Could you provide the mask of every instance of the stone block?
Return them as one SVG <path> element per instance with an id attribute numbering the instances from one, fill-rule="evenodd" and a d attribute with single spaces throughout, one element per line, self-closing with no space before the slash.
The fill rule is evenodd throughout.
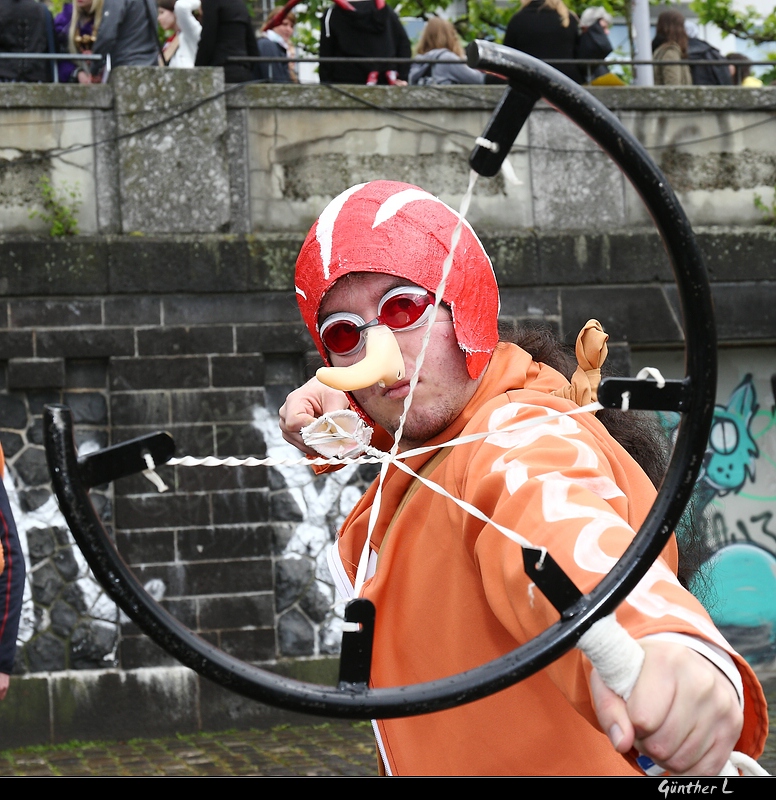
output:
<path id="1" fill-rule="evenodd" d="M 535 228 L 542 230 L 572 230 L 587 232 L 623 226 L 625 222 L 624 203 L 624 178 L 619 169 L 585 134 L 557 111 L 544 107 L 535 110 L 529 118 L 527 125 L 529 132 L 531 152 L 531 183 L 533 199 Z"/>
<path id="2" fill-rule="evenodd" d="M 295 607 L 281 615 L 278 622 L 278 646 L 281 655 L 287 657 L 313 656 L 315 644 L 315 633 L 312 625 L 308 619 Z"/>
<path id="3" fill-rule="evenodd" d="M 213 387 L 254 387 L 263 385 L 265 381 L 265 360 L 261 354 L 217 356 L 211 356 L 212 382 Z"/>
<path id="4" fill-rule="evenodd" d="M 159 70 L 154 68 L 118 67 L 111 76 L 116 106 L 117 133 L 123 137 L 118 143 L 122 228 L 124 232 L 141 231 L 152 233 L 220 232 L 228 230 L 230 225 L 230 198 L 229 167 L 226 146 L 226 108 L 223 93 L 223 71 L 219 69 L 185 70 Z M 187 107 L 186 114 L 170 115 L 170 108 Z"/>
<path id="5" fill-rule="evenodd" d="M 133 330 L 128 328 L 90 328 L 78 330 L 54 330 L 50 329 L 36 331 L 37 352 L 40 357 L 91 358 L 105 358 L 119 356 L 132 355 L 135 350 Z"/>
<path id="6" fill-rule="evenodd" d="M 560 312 L 558 291 L 556 289 L 528 288 L 517 289 L 505 288 L 500 291 L 501 304 L 500 317 L 516 320 L 530 318 L 544 319 L 548 317 L 557 317 Z"/>
<path id="7" fill-rule="evenodd" d="M 103 390 L 107 389 L 107 359 L 68 359 L 65 366 L 66 372 L 66 387 L 73 389 L 98 389 Z"/>
<path id="8" fill-rule="evenodd" d="M 301 321 L 291 322 L 241 326 L 236 329 L 237 349 L 239 353 L 303 353 L 309 345 L 309 334 Z"/>
<path id="9" fill-rule="evenodd" d="M 51 737 L 51 708 L 48 687 L 48 679 L 44 676 L 14 676 L 6 698 L 0 705 L 0 750 L 13 749 L 50 742 Z"/>
<path id="10" fill-rule="evenodd" d="M 116 427 L 138 425 L 147 427 L 156 426 L 165 426 L 170 420 L 169 393 L 160 391 L 112 392 L 110 398 L 111 419 L 112 425 Z"/>
<path id="11" fill-rule="evenodd" d="M 265 558 L 271 555 L 272 525 L 247 521 L 241 526 L 221 526 L 214 528 L 189 529 L 177 532 L 176 541 L 178 557 L 184 562 Z"/>
<path id="12" fill-rule="evenodd" d="M 152 669 L 137 671 L 70 674 L 52 678 L 53 727 L 55 743 L 73 740 L 128 739 L 141 736 L 152 738 L 168 733 L 171 726 L 180 733 L 193 732 L 199 728 L 196 701 L 197 682 L 194 673 L 184 668 L 159 670 Z"/>
<path id="13" fill-rule="evenodd" d="M 219 632 L 219 647 L 227 654 L 246 662 L 252 663 L 269 661 L 276 657 L 276 648 L 275 631 L 271 628 L 255 630 L 227 630 Z"/>
<path id="14" fill-rule="evenodd" d="M 299 556 L 290 556 L 275 561 L 275 603 L 278 614 L 289 608 L 300 599 L 308 588 L 314 581 L 314 562 L 310 559 Z"/>
<path id="15" fill-rule="evenodd" d="M 270 629 L 274 627 L 274 605 L 271 593 L 248 596 L 226 597 L 211 597 L 203 598 L 199 604 L 199 622 L 201 630 L 232 630 L 240 628 L 252 629 L 261 628 Z"/>
<path id="16" fill-rule="evenodd" d="M 158 356 L 191 355 L 213 353 L 230 353 L 233 349 L 233 337 L 232 328 L 228 326 L 198 326 L 192 327 L 167 326 L 153 329 L 141 329 L 136 332 L 138 356 Z"/>
<path id="17" fill-rule="evenodd" d="M 0 330 L 0 360 L 4 360 L 22 358 L 31 358 L 34 354 L 33 335 L 33 331 L 24 331 Z"/>
<path id="18" fill-rule="evenodd" d="M 222 258 L 221 239 L 201 235 L 196 237 L 167 237 L 163 239 L 140 237 L 121 238 L 114 241 L 110 251 L 110 276 L 111 288 L 114 292 L 131 293 L 145 293 L 150 292 L 171 293 L 241 291 L 247 289 L 247 265 L 244 261 L 229 261 Z M 160 261 L 160 252 L 164 252 L 164 258 Z"/>
<path id="19" fill-rule="evenodd" d="M 266 489 L 255 490 L 235 492 L 219 492 L 212 496 L 213 519 L 214 525 L 237 525 L 269 521 L 269 505 Z"/>
<path id="20" fill-rule="evenodd" d="M 266 454 L 266 449 L 262 433 L 254 424 L 220 423 L 215 428 L 215 439 L 216 443 L 215 454 L 221 457 L 243 457 L 250 456 L 262 459 Z"/>
<path id="21" fill-rule="evenodd" d="M 106 241 L 87 237 L 29 238 L 0 237 L 0 263 L 4 264 L 0 280 L 0 296 L 82 295 L 103 294 L 108 292 L 107 245 Z"/>
<path id="22" fill-rule="evenodd" d="M 66 392 L 64 396 L 64 403 L 69 406 L 73 414 L 75 424 L 94 425 L 108 425 L 107 403 L 105 395 L 97 392 Z"/>
<path id="23" fill-rule="evenodd" d="M 259 559 L 248 561 L 222 561 L 206 563 L 190 563 L 183 566 L 179 564 L 146 566 L 137 566 L 135 572 L 143 583 L 154 578 L 162 580 L 167 588 L 166 597 L 168 602 L 175 598 L 214 595 L 251 594 L 272 590 L 272 571 L 270 559 Z"/>
<path id="24" fill-rule="evenodd" d="M 246 243 L 248 250 L 248 278 L 249 288 L 253 290 L 276 291 L 293 291 L 295 263 L 304 241 L 304 235 L 289 232 L 265 234 L 260 237 L 252 237 Z"/>
<path id="25" fill-rule="evenodd" d="M 718 340 L 722 342 L 738 342 L 773 341 L 776 337 L 776 283 L 770 281 L 765 283 L 716 284 L 712 286 Z M 740 313 L 742 309 L 746 310 L 745 314 Z"/>
<path id="26" fill-rule="evenodd" d="M 536 237 L 532 232 L 518 232 L 500 235 L 493 233 L 488 233 L 481 236 L 481 240 L 486 251 L 491 258 L 499 287 L 535 285 L 540 279 L 539 255 Z"/>
<path id="27" fill-rule="evenodd" d="M 0 417 L 1 427 L 13 429 L 25 429 L 27 426 L 27 411 L 23 398 L 18 395 L 0 394 Z"/>
<path id="28" fill-rule="evenodd" d="M 567 342 L 573 344 L 580 329 L 590 318 L 598 318 L 614 342 L 627 342 L 631 344 L 652 343 L 676 343 L 682 341 L 682 335 L 677 323 L 675 315 L 660 287 L 652 286 L 610 287 L 591 288 L 581 287 L 560 290 L 562 313 L 562 331 Z"/>
<path id="29" fill-rule="evenodd" d="M 255 407 L 263 407 L 263 391 L 259 388 L 252 389 L 224 389 L 178 393 L 173 394 L 171 398 L 172 416 L 175 423 L 192 422 L 249 422 L 253 420 Z"/>
<path id="30" fill-rule="evenodd" d="M 116 497 L 115 525 L 123 529 L 174 528 L 191 526 L 200 527 L 210 523 L 210 513 L 208 499 L 203 496 L 186 496 L 169 494 L 128 497 Z"/>
<path id="31" fill-rule="evenodd" d="M 610 267 L 610 280 L 616 282 L 673 281 L 673 275 L 665 248 L 657 231 L 653 229 L 639 230 L 613 231 L 606 234 L 609 247 L 608 260 Z"/>
<path id="32" fill-rule="evenodd" d="M 180 662 L 143 634 L 133 636 L 122 636 L 118 650 L 119 664 L 125 670 L 133 670 L 145 668 L 166 667 L 172 667 L 176 668 L 180 666 Z"/>
<path id="33" fill-rule="evenodd" d="M 105 324 L 111 326 L 117 326 L 161 325 L 161 301 L 158 297 L 140 296 L 119 297 L 108 297 L 104 298 Z"/>
<path id="34" fill-rule="evenodd" d="M 208 491 L 213 492 L 265 488 L 268 483 L 268 474 L 270 470 L 260 467 L 228 467 L 220 466 L 216 468 L 196 468 L 180 467 L 176 468 L 176 484 L 180 492 L 197 492 Z"/>
<path id="35" fill-rule="evenodd" d="M 194 389 L 209 386 L 209 376 L 208 359 L 204 356 L 184 356 L 178 357 L 110 358 L 110 386 L 115 391 L 170 389 Z"/>
<path id="36" fill-rule="evenodd" d="M 40 299 L 13 300 L 9 305 L 10 309 L 11 326 L 15 328 L 56 328 L 94 326 L 102 325 L 102 311 L 100 299 L 87 300 L 83 299 L 60 300 Z"/>
<path id="37" fill-rule="evenodd" d="M 239 325 L 247 324 L 295 321 L 301 319 L 293 292 L 258 292 L 254 293 L 195 295 L 180 295 L 165 297 L 163 301 L 165 324 L 171 325 L 217 324 L 222 323 Z"/>
<path id="38" fill-rule="evenodd" d="M 217 731 L 235 728 L 242 729 L 254 728 L 265 729 L 284 724 L 320 724 L 326 720 L 318 716 L 306 715 L 289 711 L 265 704 L 232 692 L 209 680 L 200 677 L 200 687 L 199 691 L 201 719 L 203 729 Z"/>
<path id="39" fill-rule="evenodd" d="M 586 285 L 616 281 L 623 282 L 623 274 L 615 274 L 610 259 L 608 236 L 595 233 L 587 233 L 559 235 L 554 232 L 548 235 L 539 234 L 537 239 L 540 267 L 540 285 L 567 284 L 582 284 Z"/>
<path id="40" fill-rule="evenodd" d="M 144 563 L 160 563 L 173 561 L 176 555 L 175 548 L 175 535 L 173 531 L 165 530 L 161 531 L 145 531 L 128 533 L 121 531 L 117 531 L 115 536 L 117 549 L 126 563 L 130 565 Z"/>
<path id="41" fill-rule="evenodd" d="M 11 458 L 24 447 L 24 440 L 20 435 L 0 430 L 0 444 L 6 458 Z"/>
<path id="42" fill-rule="evenodd" d="M 776 229 L 772 226 L 763 226 L 759 228 L 702 228 L 695 231 L 697 242 L 703 254 L 704 261 L 712 281 L 734 282 L 744 279 L 750 281 L 772 281 L 774 277 L 774 253 L 776 253 Z"/>
<path id="43" fill-rule="evenodd" d="M 34 359 L 11 359 L 8 363 L 8 388 L 12 390 L 28 389 L 57 388 L 63 387 L 65 383 L 65 363 L 63 358 L 36 358 Z"/>

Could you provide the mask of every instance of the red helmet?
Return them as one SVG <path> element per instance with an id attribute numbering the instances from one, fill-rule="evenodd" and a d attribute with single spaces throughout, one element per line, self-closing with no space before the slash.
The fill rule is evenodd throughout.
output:
<path id="1" fill-rule="evenodd" d="M 319 335 L 318 313 L 324 295 L 341 276 L 354 272 L 375 272 L 396 276 L 436 293 L 442 274 L 443 264 L 449 253 L 453 231 L 459 220 L 459 214 L 437 198 L 416 186 L 392 181 L 375 181 L 351 187 L 330 202 L 308 234 L 297 260 L 295 286 L 300 311 L 319 352 L 328 364 L 328 357 Z M 498 341 L 499 293 L 491 262 L 480 241 L 465 220 L 442 299 L 451 310 L 457 341 L 466 358 L 469 375 L 475 379 L 482 374 Z"/>

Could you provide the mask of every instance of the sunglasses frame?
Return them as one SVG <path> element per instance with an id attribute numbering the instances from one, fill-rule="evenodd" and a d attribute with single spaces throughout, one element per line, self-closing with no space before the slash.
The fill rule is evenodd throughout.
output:
<path id="1" fill-rule="evenodd" d="M 408 331 L 416 329 L 427 323 L 435 302 L 435 296 L 432 292 L 417 286 L 398 286 L 385 293 L 378 303 L 377 317 L 368 322 L 358 315 L 350 312 L 336 312 L 328 316 L 319 327 L 319 335 L 324 347 L 330 355 L 336 355 L 340 357 L 346 357 L 358 354 L 364 346 L 365 342 L 364 331 L 368 328 L 382 323 L 394 331 Z M 420 316 L 415 322 L 403 327 L 392 327 L 380 319 L 385 305 L 388 301 L 397 297 L 408 294 L 418 297 L 427 297 L 428 301 Z M 350 322 L 354 324 L 359 335 L 358 345 L 346 352 L 338 352 L 330 348 L 325 341 L 325 334 L 327 329 L 338 322 Z"/>

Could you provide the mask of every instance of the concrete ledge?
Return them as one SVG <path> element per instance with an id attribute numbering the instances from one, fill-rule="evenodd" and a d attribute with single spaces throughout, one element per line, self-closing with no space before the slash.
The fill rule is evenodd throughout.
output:
<path id="1" fill-rule="evenodd" d="M 182 665 L 125 671 L 117 670 L 91 670 L 33 674 L 13 677 L 7 697 L 0 705 L 0 750 L 36 745 L 55 744 L 75 740 L 125 740 L 138 737 L 157 737 L 202 731 L 272 727 L 283 723 L 296 724 L 322 722 L 321 717 L 287 711 L 239 696 L 203 678 Z M 315 661 L 302 661 L 272 669 L 295 679 L 332 686 L 336 681 L 337 660 L 324 659 Z"/>

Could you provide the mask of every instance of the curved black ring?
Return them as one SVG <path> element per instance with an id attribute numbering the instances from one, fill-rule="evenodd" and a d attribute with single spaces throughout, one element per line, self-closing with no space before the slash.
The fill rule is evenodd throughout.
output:
<path id="1" fill-rule="evenodd" d="M 716 340 L 710 291 L 703 263 L 687 219 L 666 180 L 639 143 L 604 106 L 583 89 L 543 63 L 516 51 L 479 41 L 470 46 L 469 61 L 474 66 L 507 75 L 511 85 L 546 99 L 590 135 L 627 175 L 643 199 L 666 246 L 678 287 L 686 340 L 686 370 L 690 394 L 689 409 L 681 421 L 671 462 L 655 503 L 630 547 L 603 581 L 567 615 L 536 638 L 503 657 L 446 679 L 390 689 L 334 688 L 284 678 L 239 661 L 199 638 L 152 600 L 118 555 L 79 480 L 77 461 L 69 412 L 62 407 L 48 407 L 45 420 L 47 449 L 54 488 L 64 514 L 95 575 L 117 604 L 154 640 L 184 664 L 204 676 L 241 695 L 287 709 L 324 716 L 348 718 L 384 718 L 429 713 L 479 699 L 526 678 L 567 652 L 598 618 L 613 611 L 638 582 L 665 545 L 690 496 L 701 465 L 713 414 L 716 382 Z"/>

